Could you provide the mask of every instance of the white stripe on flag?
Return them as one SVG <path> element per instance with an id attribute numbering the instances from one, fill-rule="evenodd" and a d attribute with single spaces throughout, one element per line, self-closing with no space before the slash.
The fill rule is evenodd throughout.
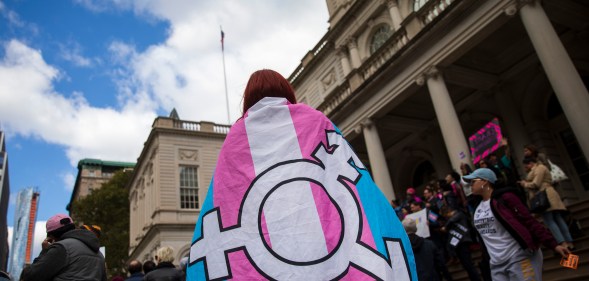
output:
<path id="1" fill-rule="evenodd" d="M 285 258 L 296 261 L 309 261 L 318 259 L 327 255 L 327 248 L 324 235 L 311 188 L 308 182 L 302 181 L 296 181 L 278 188 L 267 200 L 263 209 L 273 251 Z M 297 136 L 288 106 L 283 105 L 285 99 L 265 98 L 249 110 L 245 123 L 256 176 L 276 163 L 302 158 Z"/>

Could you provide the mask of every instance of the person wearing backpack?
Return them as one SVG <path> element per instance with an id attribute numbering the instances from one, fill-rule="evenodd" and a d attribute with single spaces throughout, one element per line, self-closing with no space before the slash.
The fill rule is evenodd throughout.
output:
<path id="1" fill-rule="evenodd" d="M 473 194 L 482 196 L 482 200 L 475 210 L 474 225 L 481 237 L 484 247 L 490 258 L 490 267 L 492 279 L 496 281 L 509 280 L 542 280 L 542 271 L 543 257 L 540 247 L 540 243 L 549 249 L 553 250 L 566 258 L 571 252 L 565 247 L 559 245 L 550 232 L 530 214 L 527 208 L 515 194 L 507 187 L 497 190 L 493 187 L 498 178 L 489 168 L 479 168 L 469 175 L 462 178 L 471 185 Z"/>

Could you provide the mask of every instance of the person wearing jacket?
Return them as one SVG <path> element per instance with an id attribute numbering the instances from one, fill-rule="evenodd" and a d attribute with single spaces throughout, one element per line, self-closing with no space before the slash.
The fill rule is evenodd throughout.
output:
<path id="1" fill-rule="evenodd" d="M 433 242 L 429 240 L 416 235 L 417 228 L 415 220 L 408 218 L 403 220 L 402 224 L 409 238 L 411 245 L 414 254 L 417 272 L 418 280 L 425 280 L 436 281 L 440 280 L 438 273 L 445 265 L 443 259 L 441 251 L 436 246 Z"/>
<path id="2" fill-rule="evenodd" d="M 448 219 L 442 230 L 448 233 L 448 247 L 452 248 L 458 259 L 466 271 L 471 281 L 479 281 L 480 277 L 472 260 L 470 249 L 470 245 L 472 244 L 471 229 L 468 216 L 462 211 L 452 206 L 448 206 L 448 211 L 446 215 Z"/>
<path id="3" fill-rule="evenodd" d="M 143 281 L 144 279 L 144 275 L 142 271 L 142 263 L 137 260 L 133 260 L 129 262 L 128 267 L 128 271 L 130 275 L 125 281 Z"/>
<path id="4" fill-rule="evenodd" d="M 523 161 L 524 166 L 529 172 L 525 180 L 519 182 L 521 186 L 527 190 L 532 194 L 539 192 L 546 192 L 550 207 L 542 213 L 543 220 L 545 224 L 550 230 L 558 243 L 563 246 L 569 248 L 570 250 L 574 249 L 573 239 L 571 235 L 568 227 L 561 213 L 567 210 L 560 196 L 553 186 L 551 174 L 547 167 L 535 158 L 531 157 L 526 157 Z"/>
<path id="5" fill-rule="evenodd" d="M 72 220 L 68 215 L 62 214 L 57 214 L 49 219 L 46 224 L 47 238 L 43 241 L 41 253 L 27 269 L 23 270 L 22 276 L 22 280 L 28 281 L 63 280 L 86 280 L 107 281 L 104 256 L 99 251 L 100 244 L 96 235 L 88 230 L 82 229 L 76 229 Z"/>
<path id="6" fill-rule="evenodd" d="M 542 271 L 543 257 L 540 249 L 540 243 L 548 249 L 552 249 L 564 257 L 571 253 L 567 248 L 559 245 L 549 231 L 542 224 L 532 217 L 527 208 L 515 194 L 506 187 L 502 189 L 494 190 L 494 185 L 497 180 L 496 175 L 489 168 L 481 168 L 462 178 L 471 184 L 473 193 L 482 196 L 482 200 L 475 210 L 474 224 L 481 237 L 490 258 L 490 267 L 493 280 L 542 280 Z"/>
<path id="7" fill-rule="evenodd" d="M 145 275 L 144 280 L 147 281 L 184 281 L 184 272 L 176 268 L 172 262 L 174 261 L 174 252 L 173 248 L 166 246 L 159 248 L 156 252 L 156 259 L 158 263 L 155 269 Z"/>

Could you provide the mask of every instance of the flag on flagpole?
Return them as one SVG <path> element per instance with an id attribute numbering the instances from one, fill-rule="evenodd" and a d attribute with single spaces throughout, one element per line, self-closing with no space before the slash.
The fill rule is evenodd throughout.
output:
<path id="1" fill-rule="evenodd" d="M 221 40 L 220 40 L 222 48 L 222 51 L 224 51 L 224 39 L 225 35 L 223 30 L 221 28 Z"/>
<path id="2" fill-rule="evenodd" d="M 190 264 L 187 270 L 187 280 L 302 280 L 308 278 L 316 280 L 418 280 L 410 242 L 396 214 L 338 128 L 320 112 L 304 104 L 291 104 L 284 98 L 266 97 L 250 108 L 245 115 L 232 126 L 221 149 L 213 177 L 196 225 L 190 251 Z"/>

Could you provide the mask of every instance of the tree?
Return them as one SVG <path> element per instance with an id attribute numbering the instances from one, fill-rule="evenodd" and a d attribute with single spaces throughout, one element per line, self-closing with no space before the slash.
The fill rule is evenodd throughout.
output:
<path id="1" fill-rule="evenodd" d="M 108 275 L 112 276 L 125 274 L 126 270 L 126 261 L 128 260 L 129 238 L 129 195 L 126 186 L 132 177 L 132 171 L 117 171 L 111 180 L 103 184 L 101 188 L 93 191 L 88 195 L 72 203 L 72 212 L 74 221 L 80 224 L 93 225 L 97 225 L 101 227 L 101 235 L 100 239 L 101 245 L 105 247 L 106 251 L 106 260 Z"/>

